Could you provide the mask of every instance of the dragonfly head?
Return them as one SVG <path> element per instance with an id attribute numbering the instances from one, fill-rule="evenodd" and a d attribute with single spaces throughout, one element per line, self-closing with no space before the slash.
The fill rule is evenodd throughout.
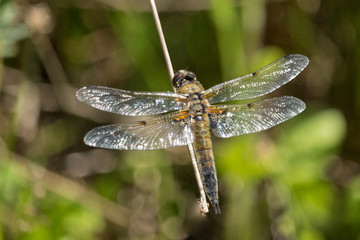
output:
<path id="1" fill-rule="evenodd" d="M 172 80 L 172 83 L 177 92 L 181 92 L 181 90 L 184 86 L 189 84 L 196 85 L 201 85 L 198 81 L 196 76 L 193 72 L 185 70 L 181 70 L 177 73 L 176 73 Z"/>

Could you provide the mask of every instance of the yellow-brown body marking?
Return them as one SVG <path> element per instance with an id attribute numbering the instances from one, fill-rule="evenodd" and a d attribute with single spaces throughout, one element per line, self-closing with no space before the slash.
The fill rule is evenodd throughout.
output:
<path id="1" fill-rule="evenodd" d="M 203 93 L 204 89 L 198 81 L 193 81 L 183 84 L 178 90 L 179 93 L 184 93 L 189 94 L 188 111 L 191 117 L 191 124 L 194 142 L 194 148 L 197 159 L 197 163 L 204 189 L 213 207 L 216 214 L 220 213 L 218 194 L 218 184 L 214 156 L 212 150 L 212 143 L 210 133 L 210 123 L 208 113 L 210 109 L 210 105 L 207 99 L 204 98 Z"/>

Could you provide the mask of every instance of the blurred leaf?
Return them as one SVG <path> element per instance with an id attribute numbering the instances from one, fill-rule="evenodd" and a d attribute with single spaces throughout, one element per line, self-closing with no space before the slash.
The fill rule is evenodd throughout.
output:
<path id="1" fill-rule="evenodd" d="M 129 56 L 138 70 L 138 72 L 145 81 L 148 87 L 153 90 L 160 91 L 171 90 L 169 77 L 165 69 L 165 62 L 161 54 L 160 55 L 161 50 L 155 26 L 153 22 L 150 14 L 145 15 L 122 13 L 112 14 L 113 23 L 113 27 L 119 39 L 126 47 Z M 138 82 L 134 84 L 130 86 L 137 86 L 137 90 L 142 90 L 143 86 Z"/>
<path id="2" fill-rule="evenodd" d="M 300 238 L 305 239 L 323 239 L 320 233 L 313 227 L 318 226 L 324 226 L 331 217 L 332 213 L 329 210 L 335 205 L 335 192 L 326 180 L 326 169 L 332 161 L 332 156 L 340 146 L 345 134 L 346 126 L 343 116 L 340 112 L 334 109 L 328 109 L 306 117 L 306 115 L 295 125 L 290 129 L 285 130 L 278 142 L 278 160 L 280 168 L 275 170 L 278 174 L 275 186 L 285 182 L 291 193 L 292 198 L 283 204 L 291 206 L 291 212 L 288 213 L 295 219 L 295 222 L 304 222 L 305 224 L 297 230 Z"/>
<path id="3" fill-rule="evenodd" d="M 15 22 L 17 16 L 16 15 L 15 2 L 9 1 L 0 5 L 0 57 L 6 58 L 15 56 L 18 54 L 18 50 L 17 43 L 22 40 L 28 37 L 29 33 L 27 28 L 25 24 Z"/>
<path id="4" fill-rule="evenodd" d="M 237 177 L 244 180 L 245 179 L 249 181 L 260 178 L 266 174 L 266 170 L 262 164 L 258 162 L 255 156 L 255 147 L 257 139 L 255 135 L 245 135 L 229 139 L 224 139 L 219 143 L 215 147 L 215 153 L 216 163 L 220 173 L 224 173 L 224 178 L 228 178 Z M 229 183 L 231 184 L 231 180 Z"/>
<path id="5" fill-rule="evenodd" d="M 296 155 L 300 152 L 309 154 L 320 155 L 328 154 L 328 150 L 336 150 L 343 139 L 345 135 L 346 125 L 343 115 L 339 110 L 333 109 L 329 109 L 316 113 L 314 113 L 310 116 L 306 118 L 302 118 L 302 121 L 289 131 L 285 132 L 280 143 L 286 152 L 287 149 L 291 155 Z"/>
<path id="6" fill-rule="evenodd" d="M 299 240 L 323 240 L 326 239 L 322 237 L 319 233 L 309 230 L 307 231 L 302 231 L 299 237 Z"/>
<path id="7" fill-rule="evenodd" d="M 33 157 L 38 158 L 39 155 L 44 157 L 54 155 L 70 146 L 76 141 L 73 136 L 74 136 L 74 130 L 70 131 L 68 127 L 70 119 L 66 120 L 67 119 L 62 119 L 49 124 L 40 129 L 39 133 L 33 144 L 32 148 L 28 150 L 29 156 Z"/>
<path id="8" fill-rule="evenodd" d="M 343 210 L 344 212 L 344 220 L 343 224 L 349 228 L 351 230 L 351 226 L 360 224 L 360 217 L 359 219 L 360 213 L 360 177 L 358 176 L 351 180 L 351 181 L 348 185 L 347 189 L 348 193 L 345 198 L 345 205 Z M 360 233 L 358 231 L 350 230 L 352 231 L 348 233 L 351 237 L 350 233 L 354 236 L 360 237 Z"/>
<path id="9" fill-rule="evenodd" d="M 219 46 L 221 64 L 224 78 L 226 79 L 230 79 L 240 73 L 246 73 L 246 63 L 244 59 L 243 30 L 242 25 L 241 12 L 242 8 L 234 8 L 231 0 L 212 0 L 210 2 L 212 6 L 211 14 L 215 27 L 217 39 Z"/>
<path id="10" fill-rule="evenodd" d="M 282 169 L 283 173 L 288 177 L 287 182 L 296 184 L 297 182 L 302 183 L 323 177 L 325 168 L 329 164 L 332 159 L 330 158 L 331 154 L 336 152 L 344 138 L 346 129 L 346 125 L 342 114 L 338 110 L 332 109 L 328 109 L 312 115 L 306 118 L 303 117 L 299 123 L 291 129 L 284 132 L 278 142 L 279 156 L 280 163 L 284 166 Z"/>

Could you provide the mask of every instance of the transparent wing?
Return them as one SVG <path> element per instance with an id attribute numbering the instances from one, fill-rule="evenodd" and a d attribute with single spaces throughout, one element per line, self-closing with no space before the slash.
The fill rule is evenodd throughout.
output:
<path id="1" fill-rule="evenodd" d="M 271 92 L 293 79 L 308 65 L 309 61 L 306 56 L 294 54 L 283 57 L 272 63 L 251 74 L 216 85 L 205 92 L 205 97 L 208 98 L 210 103 L 216 103 L 235 100 L 245 99 L 257 97 Z"/>
<path id="2" fill-rule="evenodd" d="M 189 136 L 192 143 L 192 135 L 190 132 L 190 118 L 188 115 L 177 112 L 168 114 L 146 121 L 141 121 L 102 126 L 93 129 L 85 136 L 84 141 L 87 145 L 91 146 L 111 149 L 128 150 L 144 150 L 161 149 L 169 147 L 188 145 L 187 132 Z"/>
<path id="3" fill-rule="evenodd" d="M 152 115 L 180 109 L 182 103 L 178 102 L 179 99 L 186 99 L 185 96 L 177 93 L 169 92 L 135 92 L 99 86 L 89 86 L 80 89 L 76 95 L 79 100 L 96 108 L 105 111 L 121 114 L 121 115 L 136 116 Z"/>
<path id="4" fill-rule="evenodd" d="M 212 106 L 210 111 L 218 113 L 216 114 L 210 114 L 210 125 L 214 134 L 219 137 L 226 138 L 260 131 L 268 129 L 293 117 L 302 112 L 306 107 L 304 102 L 294 97 L 284 96 L 284 97 L 268 99 L 253 103 L 238 105 L 220 105 Z"/>

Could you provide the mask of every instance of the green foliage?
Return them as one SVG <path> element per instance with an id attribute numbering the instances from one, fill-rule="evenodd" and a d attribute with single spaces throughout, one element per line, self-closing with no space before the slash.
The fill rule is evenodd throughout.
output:
<path id="1" fill-rule="evenodd" d="M 28 37 L 28 30 L 25 24 L 20 23 L 16 21 L 16 8 L 15 4 L 11 1 L 6 1 L 2 3 L 0 1 L 0 57 L 2 58 L 15 57 L 18 53 L 18 48 L 17 43 L 22 40 Z"/>

